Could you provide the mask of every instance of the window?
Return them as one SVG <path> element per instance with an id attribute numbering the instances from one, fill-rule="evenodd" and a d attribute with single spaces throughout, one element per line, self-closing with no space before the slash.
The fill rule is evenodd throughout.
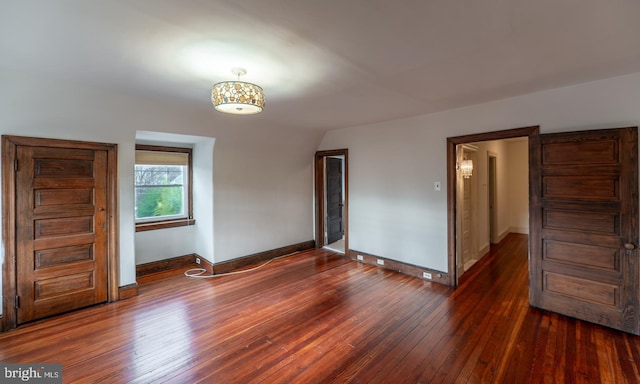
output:
<path id="1" fill-rule="evenodd" d="M 135 181 L 135 211 L 136 231 L 141 231 L 164 228 L 190 225 L 194 224 L 192 204 L 192 164 L 190 148 L 167 147 L 143 145 L 136 145 L 136 153 L 134 177 Z"/>

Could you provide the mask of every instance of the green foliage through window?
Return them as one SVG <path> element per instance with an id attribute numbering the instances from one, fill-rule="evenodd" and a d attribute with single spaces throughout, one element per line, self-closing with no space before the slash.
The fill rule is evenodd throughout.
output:
<path id="1" fill-rule="evenodd" d="M 187 167 L 181 166 L 136 165 L 135 172 L 136 198 L 135 204 L 136 214 L 136 219 L 140 219 L 161 218 L 167 216 L 185 216 L 185 179 Z"/>

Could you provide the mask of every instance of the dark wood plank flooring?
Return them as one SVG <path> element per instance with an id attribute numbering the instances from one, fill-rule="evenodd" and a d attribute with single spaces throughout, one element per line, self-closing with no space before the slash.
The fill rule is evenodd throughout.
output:
<path id="1" fill-rule="evenodd" d="M 0 361 L 7 363 L 62 363 L 64 383 L 467 383 L 639 383 L 640 338 L 638 337 L 528 307 L 527 236 L 511 234 L 491 252 L 481 269 L 471 271 L 458 290 L 348 260 L 326 250 L 312 250 L 278 260 L 252 273 L 203 280 L 185 278 L 179 270 L 141 277 L 139 296 L 116 303 L 94 307 L 28 324 L 0 335 Z"/>

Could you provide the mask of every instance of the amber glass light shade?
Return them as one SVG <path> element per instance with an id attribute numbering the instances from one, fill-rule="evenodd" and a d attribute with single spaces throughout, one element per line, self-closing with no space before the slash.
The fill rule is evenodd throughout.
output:
<path id="1" fill-rule="evenodd" d="M 215 84 L 212 90 L 211 100 L 216 110 L 226 113 L 235 114 L 253 114 L 261 112 L 264 108 L 265 102 L 265 97 L 262 88 L 254 84 L 238 81 L 228 81 Z"/>

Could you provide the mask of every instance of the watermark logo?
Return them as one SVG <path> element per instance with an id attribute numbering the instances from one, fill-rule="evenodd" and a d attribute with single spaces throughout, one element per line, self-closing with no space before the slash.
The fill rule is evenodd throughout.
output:
<path id="1" fill-rule="evenodd" d="M 6 364 L 0 363 L 0 380 L 1 384 L 27 383 L 56 384 L 62 384 L 62 364 Z"/>

